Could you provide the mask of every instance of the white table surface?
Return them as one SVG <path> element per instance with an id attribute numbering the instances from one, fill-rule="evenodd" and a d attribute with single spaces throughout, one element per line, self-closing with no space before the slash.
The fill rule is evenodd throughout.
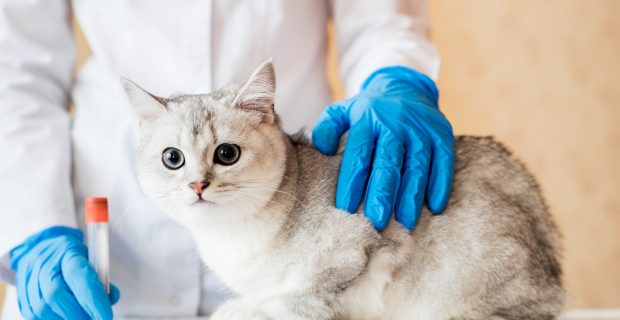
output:
<path id="1" fill-rule="evenodd" d="M 574 310 L 568 311 L 563 314 L 561 318 L 563 320 L 620 320 L 620 309 L 591 309 L 587 310 Z"/>
<path id="2" fill-rule="evenodd" d="M 563 314 L 560 319 L 563 320 L 620 320 L 620 309 L 599 309 L 595 310 L 574 310 L 568 311 Z M 196 317 L 194 318 L 129 318 L 121 318 L 117 320 L 208 320 L 208 317 Z"/>
<path id="3" fill-rule="evenodd" d="M 184 318 L 116 318 L 115 316 L 115 320 L 207 320 L 210 318 L 206 317 L 202 317 Z"/>

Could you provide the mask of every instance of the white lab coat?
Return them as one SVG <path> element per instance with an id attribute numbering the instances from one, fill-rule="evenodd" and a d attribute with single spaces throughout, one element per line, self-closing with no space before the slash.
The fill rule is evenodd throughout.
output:
<path id="1" fill-rule="evenodd" d="M 12 282 L 14 275 L 8 266 L 8 251 L 30 235 L 54 225 L 82 226 L 83 198 L 87 196 L 107 196 L 110 200 L 112 281 L 121 289 L 122 298 L 115 308 L 116 315 L 149 316 L 190 316 L 213 309 L 221 297 L 214 289 L 216 280 L 201 264 L 189 234 L 160 212 L 140 192 L 133 171 L 133 160 L 138 142 L 138 125 L 119 83 L 120 76 L 131 79 L 157 95 L 166 96 L 181 90 L 187 93 L 206 93 L 232 82 L 243 82 L 255 67 L 272 56 L 278 81 L 276 107 L 287 131 L 292 132 L 304 126 L 311 126 L 320 112 L 330 101 L 325 69 L 326 34 L 325 26 L 330 15 L 334 21 L 340 60 L 340 72 L 348 95 L 355 94 L 363 80 L 373 71 L 383 66 L 400 64 L 412 67 L 436 78 L 439 62 L 436 51 L 427 40 L 427 21 L 424 1 L 370 0 L 365 1 L 211 0 L 139 0 L 73 1 L 71 6 L 64 0 L 0 0 L 0 222 L 0 279 Z M 71 76 L 75 57 L 69 17 L 71 7 L 92 50 L 92 55 L 76 79 Z M 16 319 L 17 306 L 14 289 L 9 288 L 4 319 Z M 70 97 L 76 106 L 73 118 L 68 111 Z"/>

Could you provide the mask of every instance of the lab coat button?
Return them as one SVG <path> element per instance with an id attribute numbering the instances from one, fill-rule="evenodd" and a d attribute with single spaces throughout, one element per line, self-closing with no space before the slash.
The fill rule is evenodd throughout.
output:
<path id="1" fill-rule="evenodd" d="M 175 296 L 170 297 L 169 302 L 170 304 L 175 305 L 175 306 L 180 304 L 180 300 L 178 296 L 175 295 Z"/>

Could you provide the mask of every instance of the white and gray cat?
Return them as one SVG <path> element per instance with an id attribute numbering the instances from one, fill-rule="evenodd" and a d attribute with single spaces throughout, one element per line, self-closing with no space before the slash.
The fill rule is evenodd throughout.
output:
<path id="1" fill-rule="evenodd" d="M 240 298 L 226 302 L 211 319 L 554 319 L 561 311 L 564 298 L 559 260 L 559 237 L 534 179 L 502 146 L 489 138 L 457 137 L 455 147 L 456 165 L 452 195 L 446 210 L 440 216 L 432 216 L 425 208 L 415 230 L 410 233 L 394 220 L 382 234 L 375 231 L 360 209 L 354 215 L 335 209 L 335 191 L 341 156 L 326 156 L 313 149 L 305 140 L 284 134 L 274 111 L 275 77 L 271 61 L 258 68 L 243 87 L 231 86 L 209 94 L 159 98 L 148 93 L 129 81 L 123 83 L 141 122 L 141 143 L 136 162 L 137 175 L 143 191 L 169 215 L 187 228 L 194 236 L 202 259 Z"/>

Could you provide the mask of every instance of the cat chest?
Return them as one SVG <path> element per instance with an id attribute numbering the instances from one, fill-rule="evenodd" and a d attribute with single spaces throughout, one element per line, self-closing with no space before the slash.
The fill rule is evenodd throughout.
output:
<path id="1" fill-rule="evenodd" d="M 267 297 L 290 291 L 308 286 L 307 276 L 308 270 L 301 265 L 280 263 L 282 260 L 275 257 L 270 258 L 260 257 L 249 257 L 241 258 L 239 257 L 224 259 L 211 256 L 204 261 L 213 261 L 213 263 L 207 263 L 226 284 L 236 292 L 246 295 L 261 296 Z"/>

